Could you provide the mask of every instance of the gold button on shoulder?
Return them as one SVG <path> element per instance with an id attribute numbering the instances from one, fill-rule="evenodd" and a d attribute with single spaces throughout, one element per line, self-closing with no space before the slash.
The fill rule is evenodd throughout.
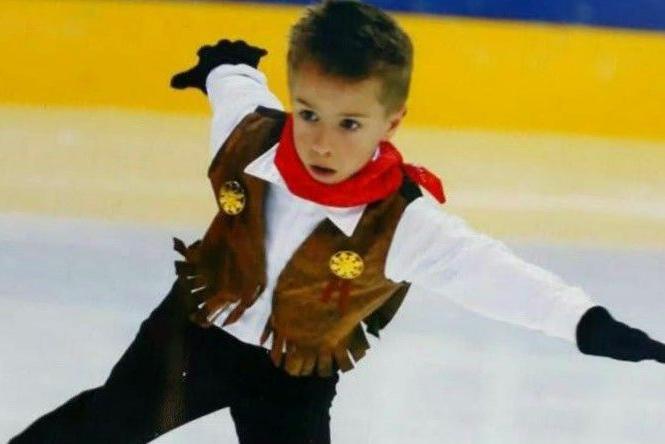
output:
<path id="1" fill-rule="evenodd" d="M 218 195 L 218 201 L 223 212 L 229 215 L 236 215 L 243 211 L 246 201 L 245 193 L 240 183 L 236 181 L 227 181 L 220 187 Z"/>
<path id="2" fill-rule="evenodd" d="M 350 250 L 342 250 L 333 254 L 330 259 L 329 264 L 330 270 L 337 276 L 343 279 L 354 279 L 360 276 L 364 269 L 364 262 L 360 255 Z"/>

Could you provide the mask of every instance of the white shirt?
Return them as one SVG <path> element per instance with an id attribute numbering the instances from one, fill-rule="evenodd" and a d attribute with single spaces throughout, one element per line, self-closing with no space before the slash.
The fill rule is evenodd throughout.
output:
<path id="1" fill-rule="evenodd" d="M 453 301 L 481 315 L 539 331 L 575 343 L 575 330 L 580 317 L 595 304 L 581 288 L 568 285 L 554 274 L 519 258 L 504 243 L 472 230 L 463 219 L 447 212 L 425 191 L 423 196 L 416 199 L 407 206 L 399 222 L 390 246 L 384 271 L 386 277 L 396 282 L 406 281 Z M 291 194 L 274 163 L 276 145 L 248 164 L 244 171 L 268 182 L 266 198 L 266 236 L 267 286 L 253 306 L 235 323 L 223 328 L 242 341 L 258 345 L 261 333 L 270 314 L 272 294 L 279 274 L 296 249 L 324 218 L 329 218 L 346 236 L 351 236 L 365 209 L 365 205 L 348 208 L 324 206 Z M 282 110 L 281 102 L 269 91 L 264 73 L 246 65 L 220 65 L 208 75 L 206 85 L 213 112 L 210 149 L 212 157 L 242 118 L 260 105 Z M 220 325 L 224 316 L 219 316 Z"/>

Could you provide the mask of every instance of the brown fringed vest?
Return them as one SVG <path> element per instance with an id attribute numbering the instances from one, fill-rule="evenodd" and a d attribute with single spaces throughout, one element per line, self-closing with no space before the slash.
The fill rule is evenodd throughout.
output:
<path id="1" fill-rule="evenodd" d="M 352 236 L 348 237 L 327 219 L 323 220 L 296 250 L 279 275 L 272 298 L 272 312 L 261 339 L 263 343 L 272 334 L 271 357 L 276 366 L 282 365 L 290 375 L 310 375 L 315 371 L 321 376 L 330 376 L 335 365 L 344 372 L 353 368 L 351 357 L 357 362 L 369 347 L 363 328 L 378 337 L 379 332 L 394 316 L 409 288 L 406 282 L 396 283 L 386 278 L 383 272 L 389 247 L 399 220 L 405 208 L 412 199 L 421 195 L 419 188 L 405 176 L 401 189 L 389 197 L 367 206 Z M 202 239 L 187 247 L 182 241 L 174 238 L 174 248 L 185 257 L 185 261 L 176 261 L 176 272 L 181 285 L 189 291 L 197 308 L 189 318 L 207 328 L 220 314 L 230 311 L 223 324 L 233 323 L 253 304 L 266 286 L 266 269 L 264 243 L 264 202 L 267 183 L 243 172 L 247 165 L 279 141 L 285 116 L 281 111 L 260 107 L 240 122 L 213 159 L 208 172 L 219 210 Z"/>

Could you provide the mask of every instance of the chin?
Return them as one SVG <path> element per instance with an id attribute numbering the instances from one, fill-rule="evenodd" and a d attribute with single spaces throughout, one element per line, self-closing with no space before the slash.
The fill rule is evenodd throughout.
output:
<path id="1" fill-rule="evenodd" d="M 316 180 L 318 182 L 323 183 L 328 185 L 332 185 L 338 183 L 343 181 L 339 179 L 333 176 L 333 177 L 324 178 L 311 174 L 312 178 Z"/>

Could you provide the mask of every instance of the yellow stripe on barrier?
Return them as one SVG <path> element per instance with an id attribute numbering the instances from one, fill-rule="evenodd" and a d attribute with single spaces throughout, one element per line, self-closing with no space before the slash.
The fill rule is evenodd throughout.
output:
<path id="1" fill-rule="evenodd" d="M 416 49 L 416 64 L 407 124 L 448 128 L 483 128 L 495 130 L 554 131 L 665 140 L 665 56 L 665 37 L 662 33 L 425 16 L 396 15 L 413 38 Z M 271 51 L 262 66 L 280 99 L 287 101 L 284 62 L 288 29 L 302 11 L 301 7 L 220 3 L 181 2 L 44 1 L 0 0 L 0 45 L 4 59 L 0 71 L 0 102 L 19 104 L 51 104 L 84 107 L 123 107 L 183 113 L 206 113 L 208 108 L 197 92 L 176 92 L 168 87 L 170 75 L 193 64 L 197 47 L 223 38 L 244 38 Z"/>

